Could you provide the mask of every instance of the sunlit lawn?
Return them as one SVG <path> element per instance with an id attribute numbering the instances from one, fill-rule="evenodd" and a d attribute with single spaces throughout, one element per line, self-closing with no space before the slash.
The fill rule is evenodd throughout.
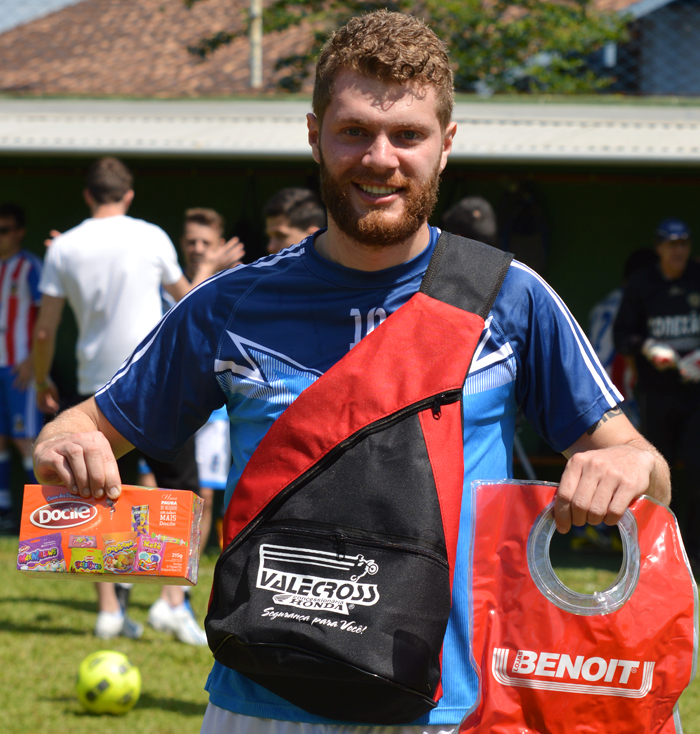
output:
<path id="1" fill-rule="evenodd" d="M 16 571 L 17 537 L 0 537 L 0 722 L 2 734 L 27 734 L 31 732 L 66 734 L 197 734 L 208 697 L 203 689 L 212 662 L 209 648 L 192 648 L 147 627 L 143 639 L 136 641 L 120 638 L 108 643 L 98 641 L 91 633 L 95 618 L 95 597 L 92 583 L 70 578 L 31 578 Z M 83 713 L 74 694 L 75 676 L 80 661 L 90 652 L 106 648 L 125 652 L 139 668 L 143 679 L 142 695 L 136 707 L 124 717 L 95 717 Z M 556 570 L 563 582 L 578 591 L 588 593 L 608 587 L 619 570 L 619 556 L 597 557 L 564 555 L 558 564 L 554 557 Z M 682 696 L 680 704 L 685 734 L 700 734 L 700 685 L 696 680 Z M 193 589 L 192 603 L 199 620 L 203 619 L 208 599 L 215 558 L 209 554 L 203 559 L 199 585 Z M 148 608 L 158 594 L 158 586 L 135 585 L 129 614 L 145 624 Z"/>

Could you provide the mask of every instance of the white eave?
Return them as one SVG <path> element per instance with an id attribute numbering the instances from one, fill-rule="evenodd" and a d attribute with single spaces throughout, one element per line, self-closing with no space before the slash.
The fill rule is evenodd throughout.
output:
<path id="1" fill-rule="evenodd" d="M 0 99 L 0 154 L 45 155 L 106 155 L 310 161 L 305 115 L 310 110 L 307 101 L 211 101 L 26 100 Z M 476 102 L 456 104 L 454 119 L 459 124 L 451 160 L 455 162 L 500 162 L 607 164 L 691 164 L 700 162 L 700 107 L 626 105 L 540 104 Z"/>

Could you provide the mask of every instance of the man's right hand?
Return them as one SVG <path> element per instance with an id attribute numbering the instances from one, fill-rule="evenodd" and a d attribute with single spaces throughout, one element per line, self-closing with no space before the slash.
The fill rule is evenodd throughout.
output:
<path id="1" fill-rule="evenodd" d="M 189 274 L 192 288 L 197 286 L 220 271 L 235 267 L 240 263 L 245 254 L 245 248 L 242 242 L 235 236 L 229 240 L 209 247 L 200 259 L 195 263 L 191 264 L 192 270 Z"/>
<path id="2" fill-rule="evenodd" d="M 240 264 L 245 254 L 245 249 L 244 245 L 238 238 L 234 236 L 225 243 L 220 249 L 221 251 L 217 254 L 218 259 L 217 266 L 219 271 L 225 269 L 232 268 Z"/>
<path id="3" fill-rule="evenodd" d="M 99 498 L 106 496 L 114 500 L 121 494 L 121 480 L 115 456 L 108 441 L 101 431 L 91 431 L 84 433 L 65 434 L 38 441 L 34 449 L 34 473 L 40 483 L 63 485 L 74 495 Z"/>
<path id="4" fill-rule="evenodd" d="M 57 484 L 65 486 L 71 493 L 79 496 L 100 498 L 106 496 L 115 500 L 121 493 L 121 480 L 116 460 L 134 447 L 115 429 L 102 413 L 92 397 L 82 403 L 59 414 L 55 419 L 44 426 L 35 443 L 33 456 L 36 479 L 43 484 Z"/>
<path id="5" fill-rule="evenodd" d="M 235 236 L 230 239 L 207 249 L 201 261 L 197 264 L 195 278 L 193 278 L 193 283 L 196 281 L 200 282 L 223 270 L 233 268 L 241 262 L 245 254 L 245 249 L 244 244 Z"/>

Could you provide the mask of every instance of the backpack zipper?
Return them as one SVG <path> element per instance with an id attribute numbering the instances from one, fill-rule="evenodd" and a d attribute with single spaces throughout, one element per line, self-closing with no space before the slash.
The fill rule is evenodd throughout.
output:
<path id="1" fill-rule="evenodd" d="M 399 541 L 391 541 L 378 537 L 374 538 L 337 532 L 327 532 L 287 524 L 275 526 L 255 534 L 260 536 L 270 533 L 285 533 L 297 535 L 304 535 L 333 541 L 336 551 L 341 558 L 345 556 L 346 542 L 359 546 L 372 547 L 382 549 L 407 551 L 416 555 L 421 555 L 445 567 L 449 567 L 446 559 L 436 552 L 431 551 L 424 547 L 407 542 Z"/>
<path id="2" fill-rule="evenodd" d="M 341 442 L 312 467 L 282 490 L 239 534 L 223 552 L 217 561 L 215 569 L 215 578 L 229 556 L 252 534 L 268 515 L 272 514 L 288 495 L 294 493 L 324 470 L 327 466 L 334 462 L 340 454 L 352 447 L 365 437 L 382 430 L 400 421 L 409 416 L 430 408 L 436 421 L 441 415 L 441 406 L 460 401 L 462 394 L 462 388 L 458 387 L 435 395 L 408 406 L 359 430 Z M 217 585 L 214 583 L 212 603 L 217 596 Z M 436 418 L 436 409 L 438 413 Z"/>

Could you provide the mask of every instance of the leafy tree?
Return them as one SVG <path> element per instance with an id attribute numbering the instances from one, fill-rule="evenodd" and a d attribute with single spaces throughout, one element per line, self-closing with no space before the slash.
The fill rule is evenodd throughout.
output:
<path id="1" fill-rule="evenodd" d="M 383 0 L 271 0 L 263 10 L 263 26 L 266 32 L 282 31 L 303 23 L 310 29 L 308 45 L 301 53 L 278 59 L 275 68 L 287 72 L 277 83 L 282 90 L 298 91 L 313 71 L 313 63 L 329 32 L 354 16 L 382 8 L 422 16 L 447 45 L 455 68 L 455 86 L 458 91 L 576 93 L 593 92 L 604 88 L 614 81 L 611 77 L 597 73 L 590 63 L 591 56 L 609 42 L 623 42 L 627 39 L 626 19 L 616 13 L 598 10 L 590 0 Z M 247 8 L 241 30 L 216 34 L 189 48 L 189 52 L 204 58 L 247 32 Z M 204 0 L 184 0 L 188 6 Z"/>

